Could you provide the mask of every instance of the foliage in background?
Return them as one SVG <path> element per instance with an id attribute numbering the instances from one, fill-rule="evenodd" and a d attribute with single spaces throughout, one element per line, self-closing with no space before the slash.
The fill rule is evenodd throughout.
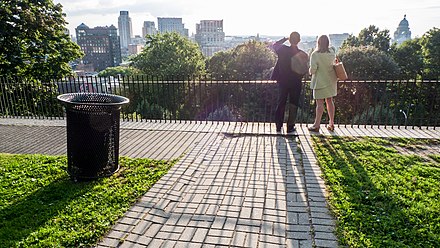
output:
<path id="1" fill-rule="evenodd" d="M 14 83 L 5 83 L 0 85 L 0 116 L 13 116 L 17 117 L 20 116 L 27 117 L 31 116 L 38 117 L 59 117 L 63 116 L 63 110 L 56 98 L 59 93 L 58 92 L 56 86 L 51 83 L 43 83 L 37 80 L 29 79 L 30 80 L 23 79 L 20 83 L 13 81 L 19 78 L 15 78 L 8 81 Z"/>
<path id="2" fill-rule="evenodd" d="M 440 247 L 440 172 L 440 164 L 436 161 L 431 161 L 419 156 L 400 154 L 396 148 L 417 151 L 421 145 L 440 145 L 440 140 L 379 139 L 375 138 L 362 138 L 358 139 L 337 137 L 314 136 L 313 140 L 320 167 L 322 168 L 325 180 L 330 192 L 329 201 L 337 220 L 337 235 L 342 246 L 353 247 L 424 247 Z"/>
<path id="3" fill-rule="evenodd" d="M 230 50 L 216 52 L 214 55 L 207 60 L 207 69 L 208 73 L 213 79 L 218 80 L 233 78 L 234 76 L 234 72 L 232 68 L 232 63 L 234 59 L 232 49 L 228 49 Z"/>
<path id="4" fill-rule="evenodd" d="M 82 53 L 79 46 L 72 41 L 65 30 L 66 23 L 61 4 L 54 4 L 52 0 L 31 1 L 29 0 L 2 0 L 0 3 L 0 75 L 8 77 L 19 76 L 41 80 L 45 82 L 63 77 L 73 73 L 68 63 L 73 60 L 81 57 Z"/>
<path id="5" fill-rule="evenodd" d="M 382 80 L 393 79 L 398 78 L 399 74 L 399 68 L 396 62 L 388 55 L 384 52 L 379 50 L 372 46 L 362 46 L 358 47 L 350 47 L 339 50 L 338 55 L 343 62 L 348 74 L 350 80 L 356 80 Z"/>
<path id="6" fill-rule="evenodd" d="M 276 61 L 276 56 L 270 49 L 268 43 L 251 40 L 232 49 L 214 54 L 208 61 L 207 64 L 208 71 L 212 78 L 219 80 L 223 79 L 246 80 L 254 80 L 269 79 L 270 77 L 271 70 L 274 66 Z"/>
<path id="7" fill-rule="evenodd" d="M 174 78 L 179 77 L 204 75 L 205 71 L 205 63 L 203 55 L 197 44 L 177 33 L 173 32 L 169 33 L 159 33 L 155 35 L 146 35 L 146 44 L 142 52 L 131 59 L 132 66 L 140 70 L 143 74 L 151 76 L 159 76 L 167 78 Z"/>
<path id="8" fill-rule="evenodd" d="M 164 77 L 150 77 L 142 75 L 130 77 L 125 77 L 121 78 L 125 81 L 123 84 L 124 90 L 120 93 L 129 98 L 131 102 L 125 110 L 131 113 L 138 113 L 142 119 L 177 119 L 184 118 L 184 103 L 186 98 L 191 95 L 190 90 L 188 85 L 191 84 L 191 80 L 187 81 L 174 79 L 172 80 L 168 80 Z"/>
<path id="9" fill-rule="evenodd" d="M 349 75 L 350 79 L 369 79 L 373 77 L 377 79 L 436 79 L 440 78 L 440 60 L 438 59 L 440 55 L 440 29 L 434 28 L 428 31 L 420 38 L 416 38 L 406 41 L 399 45 L 394 43 L 390 46 L 390 37 L 388 29 L 381 31 L 373 25 L 366 28 L 362 29 L 358 36 L 351 35 L 343 42 L 341 52 L 343 53 L 358 48 L 359 50 L 376 48 L 380 52 L 376 52 L 382 57 L 381 61 L 387 61 L 386 64 L 377 63 L 374 67 L 371 63 L 376 63 L 379 61 L 370 58 L 362 59 L 364 58 L 351 59 L 351 61 L 346 61 L 341 53 L 342 59 Z M 375 67 L 381 69 L 380 71 L 373 71 Z M 397 65 L 398 70 L 396 72 L 393 64 Z M 361 53 L 360 57 L 366 55 Z"/>
<path id="10" fill-rule="evenodd" d="M 122 157 L 120 161 L 121 169 L 115 174 L 108 178 L 103 178 L 88 182 L 76 183 L 70 180 L 66 172 L 67 157 L 61 157 L 38 155 L 14 155 L 0 154 L 0 242 L 3 247 L 92 247 L 128 209 L 138 198 L 147 192 L 149 188 L 167 172 L 174 162 L 155 161 L 147 159 L 131 159 Z"/>
<path id="11" fill-rule="evenodd" d="M 140 74 L 140 71 L 135 68 L 127 66 L 118 66 L 114 67 L 109 67 L 104 70 L 100 71 L 98 74 L 99 77 L 108 77 L 113 76 L 111 77 L 116 77 L 121 76 L 119 77 L 138 75 L 136 74 Z"/>
<path id="12" fill-rule="evenodd" d="M 350 35 L 343 43 L 341 48 L 358 47 L 367 46 L 371 46 L 376 48 L 380 51 L 384 52 L 388 52 L 390 48 L 390 42 L 391 38 L 388 30 L 379 30 L 379 28 L 371 24 L 369 27 L 361 30 L 358 36 Z"/>
<path id="13" fill-rule="evenodd" d="M 424 78 L 429 79 L 440 79 L 440 28 L 433 28 L 425 33 L 420 40 L 422 48 L 424 60 L 425 67 L 424 72 Z"/>
<path id="14" fill-rule="evenodd" d="M 399 65 L 400 71 L 399 78 L 404 79 L 417 79 L 419 75 L 422 75 L 424 66 L 422 50 L 419 37 L 411 40 L 408 40 L 399 45 L 394 42 L 390 50 L 390 54 L 394 60 Z"/>

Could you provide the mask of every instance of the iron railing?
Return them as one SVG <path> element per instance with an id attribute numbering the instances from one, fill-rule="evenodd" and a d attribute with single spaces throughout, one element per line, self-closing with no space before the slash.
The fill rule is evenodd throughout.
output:
<path id="1" fill-rule="evenodd" d="M 126 121 L 196 121 L 204 121 L 273 122 L 277 99 L 277 84 L 273 81 L 266 80 L 253 81 L 209 80 L 198 78 L 176 79 L 136 76 L 134 77 L 85 77 L 69 78 L 43 83 L 16 78 L 12 79 L 0 78 L 0 116 L 17 118 L 60 119 L 64 118 L 64 110 L 55 97 L 60 94 L 74 92 L 100 92 L 121 95 L 130 99 L 130 103 L 121 111 L 121 118 Z M 375 80 L 373 81 L 342 81 L 338 83 L 338 95 L 335 99 L 336 109 L 335 122 L 341 125 L 411 127 L 438 127 L 440 116 L 440 82 L 436 80 L 407 81 L 399 80 Z M 312 123 L 314 118 L 315 107 L 308 81 L 304 81 L 299 112 L 297 119 L 297 123 Z"/>

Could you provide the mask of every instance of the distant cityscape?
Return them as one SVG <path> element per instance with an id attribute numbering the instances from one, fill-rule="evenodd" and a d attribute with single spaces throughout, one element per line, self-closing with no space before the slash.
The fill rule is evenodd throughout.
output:
<path id="1" fill-rule="evenodd" d="M 183 36 L 187 37 L 198 44 L 204 56 L 210 57 L 217 52 L 233 48 L 248 41 L 253 40 L 265 42 L 274 42 L 284 36 L 265 36 L 257 34 L 254 36 L 226 36 L 223 27 L 223 20 L 202 20 L 196 24 L 196 33 L 189 36 L 188 31 L 183 22 L 182 18 L 174 17 L 157 17 L 157 28 L 155 22 L 149 21 L 144 21 L 142 28 L 142 36 L 138 35 L 133 35 L 132 22 L 128 11 L 120 11 L 117 29 L 114 25 L 90 28 L 83 22 L 75 29 L 76 33 L 75 37 L 71 35 L 72 39 L 80 46 L 85 55 L 79 63 L 75 65 L 75 71 L 83 73 L 97 72 L 110 67 L 114 67 L 123 63 L 123 59 L 129 56 L 139 54 L 146 43 L 146 35 L 153 35 L 159 33 L 176 32 Z M 406 40 L 411 39 L 411 33 L 408 22 L 405 15 L 398 25 L 394 33 L 392 41 L 399 44 Z M 313 49 L 316 45 L 316 36 L 303 36 L 299 45 L 302 50 L 309 51 Z M 332 46 L 338 49 L 349 36 L 348 32 L 340 34 L 329 34 Z"/>

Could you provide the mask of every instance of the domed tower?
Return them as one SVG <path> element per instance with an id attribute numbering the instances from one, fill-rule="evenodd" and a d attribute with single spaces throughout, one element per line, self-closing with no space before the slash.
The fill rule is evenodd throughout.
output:
<path id="1" fill-rule="evenodd" d="M 409 24 L 407 20 L 406 21 L 406 16 L 405 14 L 403 20 L 400 21 L 399 25 L 394 33 L 394 42 L 400 44 L 405 41 L 411 39 L 411 32 L 409 28 Z"/>

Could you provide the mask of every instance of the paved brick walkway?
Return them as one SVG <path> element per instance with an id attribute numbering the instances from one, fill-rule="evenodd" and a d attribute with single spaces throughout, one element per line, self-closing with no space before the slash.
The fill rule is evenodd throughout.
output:
<path id="1" fill-rule="evenodd" d="M 315 160 L 307 158 L 304 164 L 297 141 L 292 137 L 261 137 L 248 135 L 238 136 L 213 135 L 196 146 L 134 206 L 116 224 L 106 238 L 100 243 L 99 247 L 132 247 L 137 246 L 162 247 L 310 247 L 314 244 L 325 247 L 336 247 L 336 239 L 332 232 L 334 223 L 327 209 L 322 189 L 323 183 L 313 165 Z"/>
<path id="2" fill-rule="evenodd" d="M 148 157 L 158 159 L 171 159 L 181 157 L 178 163 L 143 196 L 112 228 L 112 229 L 96 247 L 337 247 L 336 237 L 333 233 L 335 223 L 328 210 L 325 199 L 325 187 L 311 144 L 310 136 L 304 124 L 300 127 L 298 137 L 275 135 L 271 124 L 245 123 L 219 123 L 215 124 L 173 123 L 121 123 L 121 155 L 136 157 Z M 65 129 L 63 120 L 53 121 L 0 119 L 0 152 L 40 153 L 61 154 L 65 153 Z M 321 133 L 328 135 L 421 137 L 426 138 L 440 138 L 440 130 L 373 128 L 351 128 L 339 127 L 333 135 L 323 129 Z M 57 150 L 43 144 L 58 144 Z"/>

